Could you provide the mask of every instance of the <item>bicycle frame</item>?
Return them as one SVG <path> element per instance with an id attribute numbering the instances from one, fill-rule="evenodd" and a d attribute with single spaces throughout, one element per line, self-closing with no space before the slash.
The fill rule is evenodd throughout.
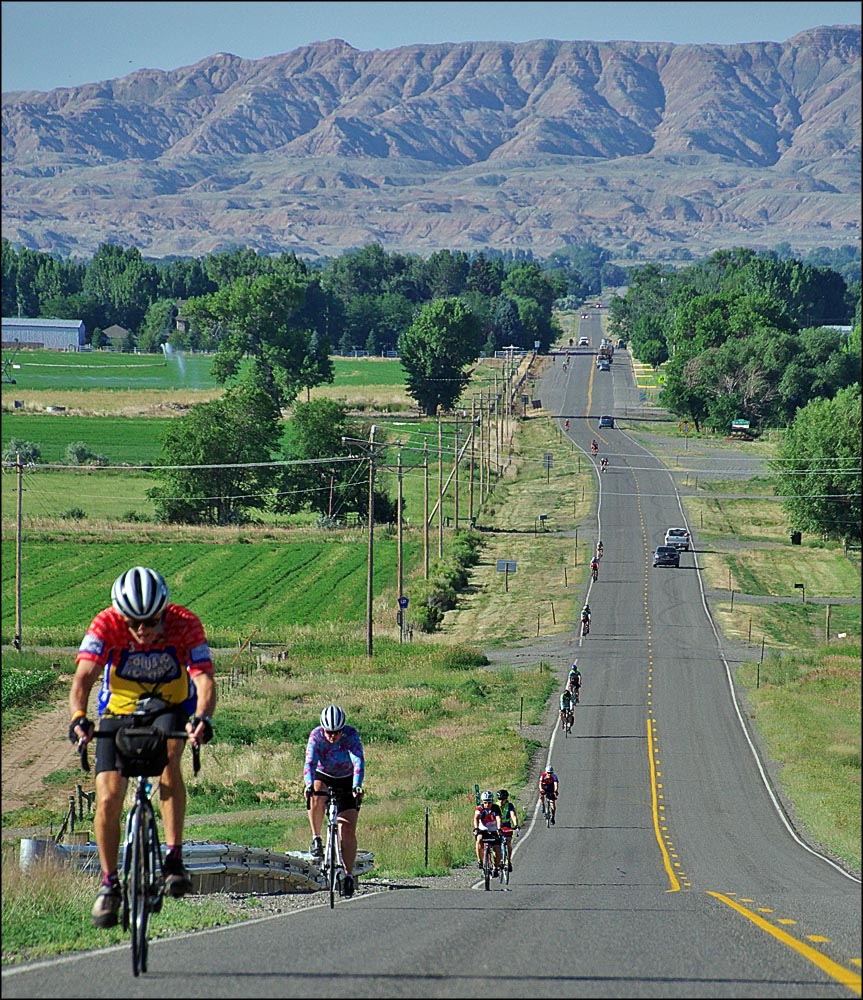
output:
<path id="1" fill-rule="evenodd" d="M 328 785 L 328 790 L 324 792 L 313 792 L 317 795 L 326 796 L 325 810 L 327 829 L 322 872 L 324 875 L 329 895 L 330 908 L 334 908 L 336 894 L 341 895 L 344 870 L 341 851 L 341 845 L 338 824 L 339 813 L 337 799 L 333 787 Z"/>
<path id="2" fill-rule="evenodd" d="M 136 776 L 134 801 L 126 817 L 122 869 L 122 929 L 130 932 L 131 940 L 133 974 L 136 978 L 142 971 L 147 973 L 150 917 L 161 910 L 164 896 L 164 885 L 161 846 L 151 796 L 159 776 Z M 79 746 L 82 771 L 89 772 L 90 768 L 86 746 Z M 196 776 L 200 768 L 199 748 L 193 745 L 193 771 Z M 189 739 L 186 731 L 166 732 L 167 739 Z M 96 731 L 94 737 L 115 739 L 116 731 L 106 732 Z"/>
<path id="3" fill-rule="evenodd" d="M 155 815 L 150 797 L 154 786 L 150 777 L 138 776 L 136 785 L 135 799 L 126 819 L 122 877 L 123 895 L 122 927 L 131 934 L 133 973 L 136 977 L 147 970 L 150 917 L 161 910 L 164 893 L 161 847 Z"/>

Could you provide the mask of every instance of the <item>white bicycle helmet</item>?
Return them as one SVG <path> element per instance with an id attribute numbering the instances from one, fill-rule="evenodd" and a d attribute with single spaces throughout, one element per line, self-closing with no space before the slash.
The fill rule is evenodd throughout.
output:
<path id="1" fill-rule="evenodd" d="M 127 618 L 138 621 L 143 621 L 160 615 L 168 604 L 168 589 L 164 578 L 155 570 L 141 566 L 135 566 L 124 573 L 113 583 L 111 594 L 113 607 L 121 614 Z"/>
<path id="2" fill-rule="evenodd" d="M 491 790 L 487 790 L 482 792 L 481 797 L 481 802 L 494 802 L 494 795 Z"/>
<path id="3" fill-rule="evenodd" d="M 344 711 L 339 707 L 335 705 L 330 705 L 322 710 L 320 718 L 320 723 L 323 728 L 330 732 L 342 731 L 346 723 L 346 717 Z"/>

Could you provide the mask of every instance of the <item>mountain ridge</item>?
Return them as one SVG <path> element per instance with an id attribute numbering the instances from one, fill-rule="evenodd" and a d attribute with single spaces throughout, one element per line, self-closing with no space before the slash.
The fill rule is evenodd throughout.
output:
<path id="1" fill-rule="evenodd" d="M 243 244 L 264 252 L 333 255 L 372 241 L 390 249 L 426 253 L 439 249 L 529 249 L 541 255 L 588 238 L 622 252 L 630 243 L 670 253 L 742 244 L 839 245 L 860 238 L 860 27 L 824 25 L 784 41 L 703 46 L 670 43 L 560 41 L 442 43 L 363 52 L 336 38 L 254 61 L 221 52 L 177 70 L 140 70 L 119 79 L 48 91 L 2 94 L 3 235 L 17 245 L 64 254 L 91 255 L 103 241 L 129 242 L 150 256 L 199 255 Z"/>

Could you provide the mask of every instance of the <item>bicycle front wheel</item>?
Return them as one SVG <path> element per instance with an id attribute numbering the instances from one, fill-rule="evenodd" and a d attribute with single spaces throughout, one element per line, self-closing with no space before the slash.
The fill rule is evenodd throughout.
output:
<path id="1" fill-rule="evenodd" d="M 142 807 L 136 803 L 132 825 L 132 856 L 129 871 L 131 882 L 129 890 L 129 923 L 131 935 L 133 973 L 136 977 L 147 970 L 149 923 L 150 919 L 150 899 L 152 876 L 152 862 L 151 831 L 149 819 Z"/>
<path id="2" fill-rule="evenodd" d="M 490 886 L 492 869 L 492 853 L 490 845 L 486 843 L 484 847 L 484 860 L 483 864 L 484 882 L 484 887 L 486 891 L 490 890 Z"/>
<path id="3" fill-rule="evenodd" d="M 334 908 L 337 891 L 337 874 L 338 860 L 336 844 L 337 832 L 330 828 L 328 830 L 327 843 L 325 857 L 327 884 L 329 896 L 330 907 Z"/>

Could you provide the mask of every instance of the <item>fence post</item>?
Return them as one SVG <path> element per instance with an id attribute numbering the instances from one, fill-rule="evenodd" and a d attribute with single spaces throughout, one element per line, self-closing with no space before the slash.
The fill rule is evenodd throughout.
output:
<path id="1" fill-rule="evenodd" d="M 430 807 L 426 806 L 425 813 L 425 868 L 428 869 L 429 863 L 429 823 Z"/>

